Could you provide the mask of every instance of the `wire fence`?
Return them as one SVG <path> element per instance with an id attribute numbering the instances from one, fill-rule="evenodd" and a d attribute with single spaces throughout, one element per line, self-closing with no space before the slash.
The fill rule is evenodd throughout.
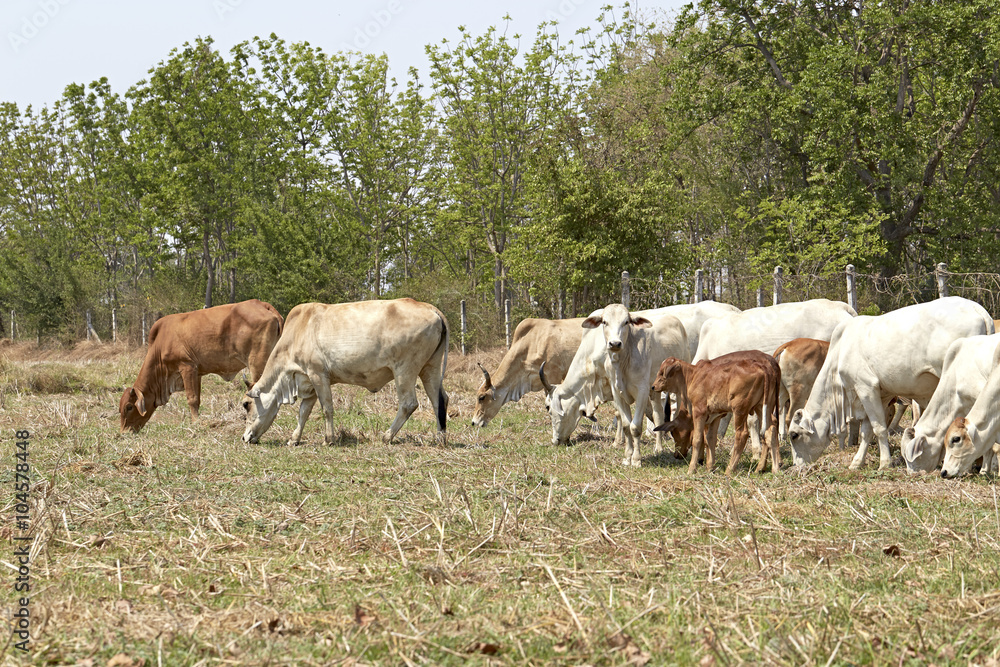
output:
<path id="1" fill-rule="evenodd" d="M 876 315 L 944 296 L 960 296 L 977 302 L 995 317 L 1000 313 L 1000 274 L 984 273 L 950 273 L 942 263 L 933 271 L 886 277 L 875 274 L 858 273 L 849 264 L 843 273 L 823 275 L 796 274 L 786 275 L 779 266 L 770 274 L 730 277 L 723 273 L 708 277 L 699 269 L 691 281 L 676 283 L 659 279 L 634 278 L 623 272 L 623 303 L 627 298 L 629 307 L 635 310 L 653 308 L 679 303 L 691 303 L 707 299 L 728 303 L 743 309 L 818 298 L 824 298 L 848 302 L 860 314 Z"/>

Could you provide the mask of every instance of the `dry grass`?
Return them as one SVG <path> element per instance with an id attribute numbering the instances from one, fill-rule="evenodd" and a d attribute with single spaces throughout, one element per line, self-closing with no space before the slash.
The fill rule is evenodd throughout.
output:
<path id="1" fill-rule="evenodd" d="M 142 353 L 123 349 L 107 357 L 101 348 L 93 359 L 6 357 L 0 366 L 0 431 L 11 448 L 14 429 L 31 429 L 33 545 L 33 653 L 25 660 L 6 647 L 3 663 L 122 665 L 265 664 L 502 664 L 631 665 L 654 664 L 997 664 L 1000 635 L 1000 512 L 992 480 L 907 477 L 903 469 L 848 471 L 849 452 L 832 452 L 809 470 L 751 476 L 748 461 L 732 481 L 717 473 L 691 475 L 671 456 L 647 457 L 641 470 L 622 469 L 609 439 L 584 434 L 569 448 L 550 447 L 548 420 L 537 393 L 505 409 L 486 430 L 469 426 L 474 393 L 482 378 L 475 361 L 494 368 L 502 351 L 451 356 L 446 386 L 451 395 L 449 445 L 438 448 L 426 400 L 392 445 L 379 441 L 396 408 L 391 387 L 375 395 L 351 386 L 335 389 L 340 444 L 323 447 L 320 415 L 313 415 L 300 448 L 282 445 L 293 428 L 294 410 L 287 407 L 259 445 L 243 445 L 239 389 L 212 376 L 205 378 L 202 418 L 192 424 L 179 394 L 136 436 L 117 433 L 117 399 L 138 368 Z M 21 382 L 38 366 L 79 378 L 83 387 L 49 395 L 30 391 Z M 13 495 L 9 491 L 3 517 L 12 517 Z M 12 535 L 9 518 L 0 533 Z"/>

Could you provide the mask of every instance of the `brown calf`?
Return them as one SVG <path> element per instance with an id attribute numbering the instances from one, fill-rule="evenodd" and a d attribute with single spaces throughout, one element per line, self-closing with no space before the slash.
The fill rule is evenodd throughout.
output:
<path id="1" fill-rule="evenodd" d="M 777 406 L 781 372 L 774 358 L 759 351 L 740 351 L 693 365 L 674 358 L 667 359 L 661 364 L 652 390 L 675 392 L 678 396 L 678 414 L 676 418 L 656 429 L 671 431 L 682 455 L 693 445 L 689 473 L 695 472 L 701 452 L 706 449 L 706 468 L 713 469 L 720 418 L 731 412 L 734 418 L 736 441 L 725 473 L 731 476 L 745 448 L 749 433 L 747 418 L 751 413 L 763 417 L 765 403 L 770 413 L 765 440 L 767 447 L 762 448 L 756 472 L 764 472 L 769 448 L 771 453 L 772 471 L 780 470 L 777 429 Z"/>
<path id="2" fill-rule="evenodd" d="M 788 408 L 784 418 L 784 429 L 787 434 L 791 419 L 796 410 L 804 408 L 813 385 L 827 355 L 830 345 L 829 341 L 806 338 L 796 338 L 778 347 L 773 355 L 778 362 L 781 373 L 781 385 L 779 389 L 779 405 L 783 406 L 788 402 Z"/>

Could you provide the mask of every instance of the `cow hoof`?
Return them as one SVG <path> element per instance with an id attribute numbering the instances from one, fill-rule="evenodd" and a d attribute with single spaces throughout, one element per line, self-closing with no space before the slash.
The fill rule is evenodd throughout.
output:
<path id="1" fill-rule="evenodd" d="M 861 463 L 856 462 L 852 462 L 849 466 L 850 471 L 851 470 L 858 470 L 861 468 L 863 464 Z"/>
<path id="2" fill-rule="evenodd" d="M 300 442 L 299 440 L 288 440 L 286 444 L 291 447 L 299 446 Z"/>

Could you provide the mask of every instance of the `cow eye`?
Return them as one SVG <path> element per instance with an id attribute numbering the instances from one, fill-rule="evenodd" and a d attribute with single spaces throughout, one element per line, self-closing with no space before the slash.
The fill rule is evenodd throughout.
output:
<path id="1" fill-rule="evenodd" d="M 956 435 L 952 437 L 951 442 L 954 445 L 958 445 L 961 441 L 961 436 Z"/>
<path id="2" fill-rule="evenodd" d="M 243 409 L 248 413 L 250 409 L 250 402 L 245 400 L 242 404 Z"/>
<path id="3" fill-rule="evenodd" d="M 485 395 L 478 397 L 478 400 L 480 403 L 485 401 Z"/>
<path id="4" fill-rule="evenodd" d="M 131 412 L 134 408 L 135 407 L 131 404 L 127 404 L 125 410 L 127 412 Z"/>
<path id="5" fill-rule="evenodd" d="M 796 433 L 792 433 L 788 435 L 790 435 L 790 439 L 794 441 L 795 440 L 799 437 L 800 434 Z"/>

